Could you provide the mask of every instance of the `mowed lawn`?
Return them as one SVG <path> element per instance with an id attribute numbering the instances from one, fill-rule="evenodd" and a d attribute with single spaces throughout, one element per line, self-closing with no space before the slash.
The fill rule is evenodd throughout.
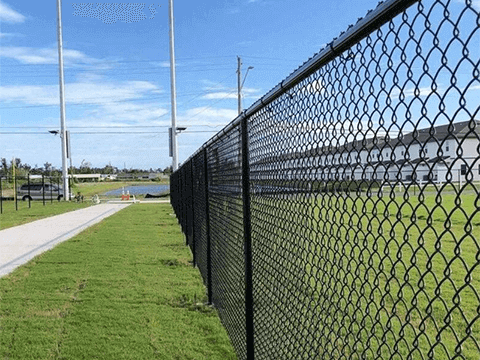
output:
<path id="1" fill-rule="evenodd" d="M 136 204 L 125 209 L 33 260 L 0 280 L 0 359 L 233 359 L 237 359 L 215 310 L 205 305 L 205 289 L 198 271 L 190 265 L 191 256 L 169 204 Z"/>
<path id="2" fill-rule="evenodd" d="M 48 217 L 71 211 L 77 210 L 92 205 L 91 197 L 96 194 L 102 194 L 107 191 L 118 189 L 128 186 L 143 185 L 166 185 L 166 182 L 92 182 L 75 184 L 71 191 L 75 196 L 79 191 L 84 197 L 84 202 L 78 203 L 73 200 L 68 202 L 64 201 L 51 200 L 47 197 L 44 205 L 42 200 L 35 200 L 31 201 L 30 206 L 28 201 L 17 200 L 17 206 L 13 200 L 3 200 L 1 205 L 2 209 L 0 216 L 0 230 Z M 13 196 L 12 185 L 3 181 L 3 187 L 4 195 Z M 10 187 L 5 190 L 8 185 Z"/>
<path id="3" fill-rule="evenodd" d="M 385 193 L 380 196 L 375 193 L 370 196 L 342 192 L 321 194 L 311 198 L 295 196 L 282 200 L 265 197 L 253 198 L 252 204 L 254 237 L 253 250 L 261 256 L 261 260 L 254 262 L 260 283 L 265 288 L 276 288 L 272 293 L 260 294 L 256 305 L 277 308 L 279 317 L 271 316 L 268 330 L 277 328 L 275 337 L 266 333 L 262 337 L 276 339 L 289 338 L 288 330 L 297 326 L 293 317 L 281 317 L 285 307 L 302 319 L 308 337 L 304 342 L 312 345 L 320 358 L 346 358 L 355 354 L 365 354 L 366 358 L 398 359 L 402 358 L 446 360 L 456 358 L 480 360 L 480 199 L 475 188 L 467 186 L 458 197 L 453 190 L 445 188 L 445 192 L 410 195 Z M 288 352 L 288 346 L 279 341 L 274 345 Z M 286 302 L 285 298 L 296 298 L 299 302 Z"/>
<path id="4" fill-rule="evenodd" d="M 29 206 L 28 201 L 19 200 L 17 204 L 18 210 L 16 210 L 14 201 L 3 201 L 3 212 L 0 216 L 0 230 L 15 226 L 20 225 L 37 220 L 71 211 L 77 210 L 94 204 L 90 201 L 86 201 L 82 203 L 77 203 L 73 201 L 68 202 L 55 200 L 52 202 L 46 200 L 45 207 L 42 201 L 32 201 L 30 209 Z"/>

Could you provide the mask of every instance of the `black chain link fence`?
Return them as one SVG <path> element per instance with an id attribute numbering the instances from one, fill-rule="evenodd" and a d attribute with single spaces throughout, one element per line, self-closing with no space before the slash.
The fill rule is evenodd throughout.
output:
<path id="1" fill-rule="evenodd" d="M 54 176 L 34 175 L 21 176 L 0 175 L 0 215 L 6 212 L 14 211 L 26 207 L 31 208 L 33 204 L 46 204 L 63 199 L 62 178 Z"/>
<path id="2" fill-rule="evenodd" d="M 195 153 L 171 177 L 171 201 L 208 290 L 209 301 L 215 305 L 240 359 L 480 359 L 480 3 L 476 1 L 385 1 L 253 105 Z"/>

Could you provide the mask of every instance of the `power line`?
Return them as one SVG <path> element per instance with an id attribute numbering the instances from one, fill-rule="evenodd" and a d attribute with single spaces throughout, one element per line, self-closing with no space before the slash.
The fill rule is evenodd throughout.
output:
<path id="1" fill-rule="evenodd" d="M 122 103 L 136 101 L 143 101 L 154 100 L 163 98 L 165 97 L 153 97 L 151 98 L 132 99 L 126 100 L 112 101 L 108 102 L 88 103 L 79 103 L 67 104 L 70 106 L 76 106 L 95 105 L 101 105 L 113 103 Z M 19 106 L 5 107 L 1 107 L 1 109 L 25 108 L 49 107 L 55 106 L 56 108 L 60 105 L 56 104 L 47 104 L 43 105 L 31 105 Z"/>
<path id="2" fill-rule="evenodd" d="M 200 69 L 182 70 L 178 70 L 178 72 L 183 73 L 201 72 L 220 71 L 225 71 L 233 69 L 229 66 L 230 67 L 215 67 L 207 69 Z M 159 74 L 163 72 L 169 68 L 159 69 L 162 71 L 154 71 L 128 72 L 117 74 L 111 74 L 116 76 L 125 75 L 142 75 Z M 38 74 L 36 73 L 31 75 L 15 75 L 14 78 L 52 78 L 58 76 L 54 74 Z M 67 73 L 70 76 L 75 76 L 75 74 Z"/>
<path id="3" fill-rule="evenodd" d="M 75 128 L 81 129 L 85 128 L 89 129 L 96 128 L 167 128 L 171 125 L 121 125 L 101 126 L 97 126 L 91 125 L 93 126 L 70 126 L 67 128 L 71 129 Z M 48 126 L 0 126 L 0 129 L 23 129 L 27 128 L 32 129 L 43 128 L 48 129 L 57 128 L 58 124 L 54 125 Z M 226 126 L 223 124 L 219 125 L 205 124 L 186 124 L 186 126 L 191 127 L 217 127 Z"/>
<path id="4" fill-rule="evenodd" d="M 153 59 L 149 60 L 118 60 L 120 61 L 115 60 L 111 60 L 95 61 L 92 63 L 78 63 L 74 65 L 92 65 L 107 64 L 111 63 L 115 64 L 122 63 L 134 63 L 157 62 L 163 62 L 168 63 L 168 59 Z M 235 55 L 226 55 L 224 56 L 207 56 L 201 57 L 203 56 L 181 58 L 177 58 L 177 60 L 182 61 L 188 60 L 209 59 L 231 58 L 235 58 Z M 2 67 L 10 67 L 33 66 L 58 66 L 58 63 L 46 63 L 42 64 L 12 64 L 2 65 Z"/>
<path id="5" fill-rule="evenodd" d="M 226 98 L 232 94 L 236 93 L 236 90 L 234 90 L 228 93 L 224 96 L 218 100 L 212 103 L 208 106 L 204 108 L 200 111 L 196 113 L 189 117 L 191 118 L 189 119 L 193 118 L 198 115 L 209 109 L 210 109 L 214 108 L 211 106 L 214 105 L 218 103 Z"/>
<path id="6" fill-rule="evenodd" d="M 142 134 L 167 134 L 169 131 L 148 131 L 141 132 L 143 131 L 127 132 L 122 132 L 116 131 L 118 132 L 71 132 L 71 134 L 81 134 L 98 135 L 125 134 L 123 135 Z M 36 132 L 30 131 L 32 132 L 0 132 L 0 135 L 47 135 L 51 136 L 52 134 L 48 132 Z M 192 130 L 190 131 L 182 131 L 182 134 L 187 133 L 215 133 L 219 131 L 213 130 Z"/>
<path id="7" fill-rule="evenodd" d="M 115 100 L 103 102 L 87 103 L 79 102 L 81 103 L 72 103 L 67 101 L 67 105 L 71 106 L 73 105 L 77 106 L 90 105 L 100 105 L 112 103 L 124 102 L 150 100 L 169 98 L 170 94 L 162 94 L 164 95 L 154 97 L 146 98 L 139 98 L 120 100 Z M 212 94 L 223 90 L 219 89 L 217 90 L 213 90 L 200 92 L 184 93 L 179 95 L 179 97 L 184 97 L 194 95 L 198 95 L 193 99 L 203 96 Z M 0 107 L 0 109 L 27 108 L 34 107 L 43 107 L 58 106 L 58 104 L 45 104 L 41 105 L 26 105 L 22 106 Z M 116 99 L 113 97 L 98 97 L 94 98 L 84 98 L 81 100 L 113 99 Z M 135 109 L 134 111 L 140 111 Z"/>

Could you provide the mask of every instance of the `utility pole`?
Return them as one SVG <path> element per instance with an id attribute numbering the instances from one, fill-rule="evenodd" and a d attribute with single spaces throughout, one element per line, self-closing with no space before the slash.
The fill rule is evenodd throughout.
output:
<path id="1" fill-rule="evenodd" d="M 70 194 L 68 179 L 67 165 L 67 153 L 66 136 L 65 113 L 64 83 L 63 55 L 63 42 L 62 31 L 61 4 L 61 0 L 57 0 L 57 27 L 58 43 L 59 65 L 59 75 L 60 97 L 61 126 L 60 135 L 61 139 L 62 155 L 62 167 L 63 189 L 64 194 L 63 199 L 65 201 L 70 200 L 69 194 Z"/>
<path id="2" fill-rule="evenodd" d="M 171 131 L 170 129 L 171 137 L 171 145 L 170 147 L 172 151 L 172 170 L 175 171 L 178 169 L 178 156 L 177 139 L 176 116 L 176 81 L 175 64 L 174 41 L 174 27 L 173 4 L 173 0 L 169 0 L 169 21 L 170 29 L 169 33 L 170 37 L 170 65 L 171 87 Z"/>
<path id="3" fill-rule="evenodd" d="M 237 69 L 238 97 L 238 113 L 240 116 L 240 114 L 242 110 L 241 88 L 241 66 L 242 64 L 240 56 L 237 56 L 237 63 L 238 61 Z"/>

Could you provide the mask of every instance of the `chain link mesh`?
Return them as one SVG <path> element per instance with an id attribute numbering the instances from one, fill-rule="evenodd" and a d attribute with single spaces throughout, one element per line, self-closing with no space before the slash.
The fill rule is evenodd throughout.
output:
<path id="1" fill-rule="evenodd" d="M 480 359 L 480 97 L 480 18 L 478 1 L 419 1 L 373 30 L 368 35 L 320 66 L 247 117 L 248 163 L 242 163 L 241 125 L 232 126 L 218 135 L 184 164 L 171 178 L 172 204 L 184 230 L 194 233 L 197 262 L 205 281 L 211 281 L 212 298 L 240 359 Z M 249 188 L 251 253 L 246 252 L 242 192 Z M 247 287 L 253 290 L 254 334 L 246 333 L 249 309 Z M 245 258 L 252 258 L 252 282 L 245 280 Z M 209 241 L 211 260 L 211 280 L 207 277 Z M 250 183 L 243 182 L 242 170 L 248 170 Z M 193 220 L 187 226 L 188 210 L 194 208 Z M 253 337 L 254 349 L 246 349 L 248 337 Z M 193 179 L 193 195 L 188 195 L 192 185 L 183 178 Z"/>

